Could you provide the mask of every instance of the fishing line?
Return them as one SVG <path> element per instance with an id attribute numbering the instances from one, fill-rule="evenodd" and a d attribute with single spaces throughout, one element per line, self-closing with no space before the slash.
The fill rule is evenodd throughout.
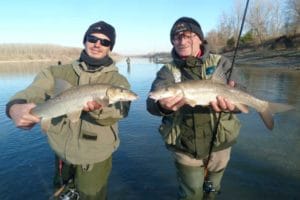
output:
<path id="1" fill-rule="evenodd" d="M 243 17 L 240 29 L 236 44 L 234 51 L 234 52 L 230 69 L 225 73 L 227 75 L 228 73 L 228 80 L 230 80 L 233 69 L 233 68 L 235 61 L 236 56 L 239 45 L 239 43 L 243 28 L 247 11 L 248 9 L 249 0 L 247 0 L 246 5 L 244 11 Z M 205 177 L 205 179 L 207 179 L 208 173 L 207 167 L 208 167 L 209 162 L 211 158 L 212 151 L 214 143 L 216 139 L 216 134 L 217 136 L 218 129 L 220 122 L 221 117 L 222 115 L 222 111 L 218 116 L 216 124 L 213 130 L 212 139 L 210 143 L 209 153 L 208 156 L 207 161 L 205 167 L 206 172 Z"/>

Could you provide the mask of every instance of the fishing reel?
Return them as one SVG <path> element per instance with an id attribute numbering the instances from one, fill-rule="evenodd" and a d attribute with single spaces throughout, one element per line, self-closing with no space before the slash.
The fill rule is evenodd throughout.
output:
<path id="1" fill-rule="evenodd" d="M 59 200 L 79 200 L 80 198 L 79 194 L 76 190 L 75 188 L 69 188 L 67 192 L 66 190 L 66 193 L 62 194 L 59 196 Z"/>
<path id="2" fill-rule="evenodd" d="M 216 192 L 216 190 L 213 186 L 213 182 L 208 180 L 204 181 L 203 187 L 203 191 L 206 193 Z"/>

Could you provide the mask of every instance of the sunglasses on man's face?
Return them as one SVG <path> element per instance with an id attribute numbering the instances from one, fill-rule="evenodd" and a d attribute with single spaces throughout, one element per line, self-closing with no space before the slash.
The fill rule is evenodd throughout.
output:
<path id="1" fill-rule="evenodd" d="M 93 43 L 97 43 L 97 41 L 100 41 L 100 43 L 102 46 L 109 47 L 111 45 L 111 41 L 110 41 L 106 39 L 99 38 L 93 35 L 88 35 L 86 39 L 87 39 L 88 42 Z"/>

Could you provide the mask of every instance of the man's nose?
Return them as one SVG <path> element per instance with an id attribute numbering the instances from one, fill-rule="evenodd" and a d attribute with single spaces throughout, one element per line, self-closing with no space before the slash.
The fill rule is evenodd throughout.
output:
<path id="1" fill-rule="evenodd" d="M 100 40 L 96 40 L 98 41 L 95 43 L 96 48 L 97 47 L 101 46 L 101 44 Z"/>

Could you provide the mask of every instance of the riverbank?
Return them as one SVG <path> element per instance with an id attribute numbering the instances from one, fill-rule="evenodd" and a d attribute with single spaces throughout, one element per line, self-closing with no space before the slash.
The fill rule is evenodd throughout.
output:
<path id="1" fill-rule="evenodd" d="M 284 35 L 280 37 L 276 38 L 270 39 L 259 45 L 255 45 L 251 43 L 246 45 L 241 45 L 237 52 L 235 60 L 235 64 L 240 66 L 247 67 L 255 68 L 278 69 L 285 69 L 300 70 L 300 34 L 288 37 Z M 149 56 L 155 63 L 163 64 L 168 62 L 172 59 L 170 53 L 165 53 L 156 53 Z M 230 49 L 223 53 L 217 52 L 227 57 L 231 60 L 233 59 L 234 49 Z"/>
<path id="2" fill-rule="evenodd" d="M 240 66 L 254 67 L 261 68 L 266 68 L 270 69 L 274 68 L 281 69 L 286 69 L 299 70 L 300 72 L 300 50 L 298 49 L 284 49 L 280 50 L 254 49 L 246 49 L 237 52 L 235 63 Z M 228 53 L 223 54 L 232 60 L 233 55 L 232 51 Z"/>
<path id="3" fill-rule="evenodd" d="M 284 35 L 277 38 L 270 39 L 258 46 L 253 46 L 252 44 L 248 44 L 248 47 L 244 47 L 240 49 L 238 49 L 235 62 L 237 65 L 251 67 L 259 68 L 276 69 L 283 69 L 300 70 L 300 35 L 288 36 Z M 224 54 L 224 55 L 232 59 L 233 55 L 233 51 L 229 52 Z"/>
<path id="4" fill-rule="evenodd" d="M 249 48 L 238 49 L 236 56 L 235 63 L 240 66 L 244 66 L 256 68 L 265 68 L 270 69 L 274 68 L 279 69 L 297 70 L 300 71 L 300 35 L 291 41 L 292 45 L 288 45 L 287 39 L 274 39 L 269 41 L 258 47 L 247 47 Z M 9 64 L 21 63 L 22 65 L 28 63 L 42 63 L 42 65 L 50 63 L 55 64 L 59 62 L 63 64 L 71 62 L 79 57 L 81 50 L 80 48 L 74 48 L 51 45 L 23 45 L 14 44 L 10 45 L 0 45 L 0 68 Z M 132 56 L 137 57 L 147 58 L 153 62 L 159 64 L 163 64 L 172 60 L 169 52 L 164 53 L 157 53 L 149 55 Z M 111 53 L 111 57 L 117 62 L 125 57 L 116 53 Z M 232 60 L 233 54 L 233 50 L 222 54 Z"/>
<path id="5" fill-rule="evenodd" d="M 235 64 L 242 67 L 263 69 L 292 70 L 296 70 L 300 71 L 300 49 L 295 48 L 291 49 L 281 49 L 277 50 L 263 49 L 259 49 L 250 48 L 246 49 L 238 49 L 235 60 Z M 166 56 L 165 54 L 161 56 L 154 56 L 152 60 L 156 63 L 163 64 L 171 61 L 171 55 Z M 220 53 L 232 61 L 234 52 L 230 51 L 232 52 Z"/>

